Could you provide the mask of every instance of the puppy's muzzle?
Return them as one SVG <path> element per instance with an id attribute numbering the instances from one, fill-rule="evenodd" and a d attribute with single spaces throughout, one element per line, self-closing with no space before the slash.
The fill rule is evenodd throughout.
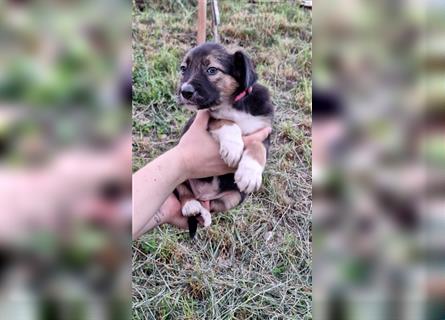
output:
<path id="1" fill-rule="evenodd" d="M 181 86 L 181 95 L 186 99 L 191 99 L 193 96 L 195 92 L 195 91 L 194 87 L 190 84 L 186 83 Z"/>

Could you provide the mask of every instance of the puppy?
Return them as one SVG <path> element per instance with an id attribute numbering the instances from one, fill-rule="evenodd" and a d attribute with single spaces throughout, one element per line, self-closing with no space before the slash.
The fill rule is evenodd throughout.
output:
<path id="1" fill-rule="evenodd" d="M 181 204 L 182 214 L 188 218 L 190 237 L 194 237 L 197 227 L 197 216 L 201 216 L 205 227 L 211 225 L 211 217 L 210 212 L 219 212 L 226 211 L 240 204 L 244 199 L 246 194 L 258 190 L 262 182 L 262 174 L 265 167 L 270 141 L 270 136 L 264 142 L 255 142 L 245 146 L 242 139 L 242 135 L 247 135 L 263 128 L 272 126 L 274 109 L 267 88 L 257 83 L 257 77 L 250 58 L 242 51 L 230 53 L 221 45 L 213 43 L 205 43 L 189 51 L 184 58 L 180 67 L 181 78 L 178 92 L 180 104 L 185 105 L 188 109 L 195 110 L 208 109 L 211 116 L 208 127 L 209 132 L 220 145 L 220 155 L 227 165 L 237 169 L 235 174 L 228 174 L 220 176 L 189 180 L 177 187 L 175 193 Z M 210 213 L 199 201 L 209 201 Z M 194 119 L 194 115 L 185 126 L 183 133 L 187 131 Z"/>

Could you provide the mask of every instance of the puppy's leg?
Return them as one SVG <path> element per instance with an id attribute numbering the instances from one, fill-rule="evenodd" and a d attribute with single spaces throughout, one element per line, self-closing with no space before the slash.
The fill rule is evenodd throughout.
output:
<path id="1" fill-rule="evenodd" d="M 263 173 L 266 161 L 266 149 L 264 145 L 260 142 L 254 142 L 247 145 L 245 150 L 239 163 L 238 168 L 235 174 L 235 181 L 239 189 L 243 192 L 250 193 L 259 189 L 261 185 L 262 181 L 262 173 Z"/>
<path id="2" fill-rule="evenodd" d="M 201 216 L 204 222 L 204 227 L 210 226 L 211 222 L 211 216 L 208 210 L 202 206 L 200 202 L 196 200 L 193 194 L 186 184 L 183 183 L 176 188 L 176 191 L 178 195 L 179 200 L 181 204 L 181 209 L 182 215 L 187 217 L 196 216 Z"/>
<path id="3" fill-rule="evenodd" d="M 239 126 L 233 122 L 228 120 L 218 120 L 212 119 L 209 124 L 209 130 L 213 137 L 219 142 L 220 148 L 220 154 L 222 158 L 227 165 L 231 167 L 236 167 L 241 158 L 243 153 L 244 145 L 242 138 L 242 134 L 241 130 Z"/>
<path id="4" fill-rule="evenodd" d="M 227 211 L 237 206 L 244 200 L 245 194 L 238 191 L 232 191 L 228 192 L 222 197 L 218 199 L 212 200 L 210 202 L 210 211 L 213 212 L 222 212 Z"/>

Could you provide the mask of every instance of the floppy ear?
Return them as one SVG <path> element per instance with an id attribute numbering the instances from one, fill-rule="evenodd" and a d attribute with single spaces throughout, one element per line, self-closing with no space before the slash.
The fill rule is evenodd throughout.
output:
<path id="1" fill-rule="evenodd" d="M 257 78 L 253 65 L 250 59 L 246 54 L 241 51 L 238 51 L 233 54 L 233 66 L 234 64 L 233 73 L 234 77 L 240 85 L 237 91 L 239 93 L 245 90 L 251 86 L 256 82 Z"/>

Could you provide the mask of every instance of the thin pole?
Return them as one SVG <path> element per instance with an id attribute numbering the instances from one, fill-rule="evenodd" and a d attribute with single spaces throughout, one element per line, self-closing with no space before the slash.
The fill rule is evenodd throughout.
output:
<path id="1" fill-rule="evenodd" d="M 198 3 L 198 22 L 197 39 L 197 43 L 198 45 L 204 43 L 206 40 L 206 0 L 199 0 Z"/>
<path id="2" fill-rule="evenodd" d="M 219 43 L 220 41 L 219 35 L 218 32 L 218 26 L 220 22 L 220 17 L 217 0 L 212 0 L 212 14 L 213 30 L 214 42 Z"/>

